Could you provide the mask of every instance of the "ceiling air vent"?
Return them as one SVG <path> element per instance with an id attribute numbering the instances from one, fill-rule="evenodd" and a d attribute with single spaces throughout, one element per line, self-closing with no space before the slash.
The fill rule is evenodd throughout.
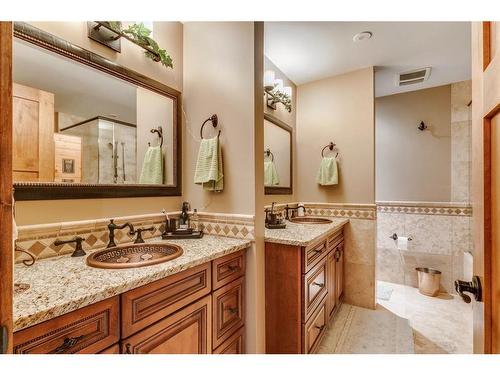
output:
<path id="1" fill-rule="evenodd" d="M 404 86 L 414 84 L 421 83 L 427 80 L 430 76 L 431 68 L 427 67 L 428 68 L 423 68 L 401 73 L 397 75 L 397 86 Z"/>

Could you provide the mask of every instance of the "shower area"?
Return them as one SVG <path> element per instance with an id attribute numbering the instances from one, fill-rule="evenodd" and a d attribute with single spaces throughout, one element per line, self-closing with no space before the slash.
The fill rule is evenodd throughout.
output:
<path id="1" fill-rule="evenodd" d="M 471 164 L 471 81 L 463 81 L 447 85 L 376 98 L 376 186 L 377 220 L 377 256 L 376 260 L 377 300 L 379 305 L 408 320 L 413 330 L 416 353 L 472 353 L 472 309 L 454 292 L 454 280 L 472 280 L 472 252 L 470 186 Z M 419 292 L 417 267 L 434 269 L 440 272 L 439 294 L 433 298 Z"/>
<path id="2" fill-rule="evenodd" d="M 61 129 L 59 133 L 80 137 L 82 146 L 82 183 L 97 184 L 131 184 L 136 183 L 137 168 L 136 131 L 136 125 L 101 116 L 99 116 Z"/>

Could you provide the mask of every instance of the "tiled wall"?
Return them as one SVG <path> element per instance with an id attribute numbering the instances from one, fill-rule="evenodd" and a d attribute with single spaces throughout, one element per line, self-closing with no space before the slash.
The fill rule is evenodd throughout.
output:
<path id="1" fill-rule="evenodd" d="M 470 202 L 470 187 L 471 165 L 471 107 L 468 105 L 471 100 L 471 81 L 463 81 L 451 85 L 451 185 L 451 200 L 455 202 Z"/>
<path id="2" fill-rule="evenodd" d="M 100 219 L 98 220 L 90 220 L 37 225 L 22 226 L 18 227 L 18 236 L 15 247 L 31 253 L 36 259 L 40 259 L 72 253 L 75 245 L 54 246 L 55 239 L 67 240 L 79 236 L 85 238 L 83 245 L 84 250 L 105 248 L 109 239 L 107 226 L 110 219 Z M 254 219 L 252 215 L 240 215 L 205 213 L 198 213 L 198 228 L 208 234 L 254 240 Z M 129 222 L 133 224 L 135 228 L 154 226 L 155 230 L 151 232 L 143 232 L 143 238 L 157 237 L 163 232 L 165 217 L 161 214 L 144 215 L 115 218 L 115 224 Z M 135 236 L 128 234 L 129 228 L 115 231 L 115 242 L 119 244 L 132 242 Z M 15 252 L 15 259 L 16 263 L 29 259 L 27 255 L 20 252 Z M 179 217 L 179 212 L 168 213 L 170 217 Z"/>
<path id="3" fill-rule="evenodd" d="M 313 203 L 302 203 L 306 209 L 306 215 L 342 218 L 349 219 L 349 222 L 345 228 L 344 232 L 345 242 L 345 283 L 344 288 L 345 302 L 354 305 L 373 309 L 375 306 L 375 268 L 376 246 L 376 224 L 377 214 L 375 205 L 357 204 Z M 282 211 L 286 204 L 279 204 L 274 207 L 278 212 Z M 299 203 L 295 202 L 287 204 L 290 206 L 295 206 Z"/>
<path id="4" fill-rule="evenodd" d="M 428 267 L 437 269 L 442 272 L 441 285 L 442 290 L 450 293 L 454 293 L 453 281 L 463 277 L 463 252 L 472 250 L 471 227 L 471 219 L 472 209 L 465 203 L 396 202 L 377 202 L 377 279 L 406 285 L 417 286 L 417 274 L 414 267 Z M 398 249 L 395 241 L 389 237 L 394 233 L 403 236 L 410 236 L 414 239 L 408 242 L 408 249 L 404 251 Z"/>

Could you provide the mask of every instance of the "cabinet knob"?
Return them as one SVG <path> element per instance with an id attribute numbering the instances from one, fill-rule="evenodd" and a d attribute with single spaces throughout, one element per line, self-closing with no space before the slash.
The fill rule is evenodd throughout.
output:
<path id="1" fill-rule="evenodd" d="M 317 286 L 321 288 L 324 287 L 325 284 L 323 283 L 313 282 L 312 284 Z"/>
<path id="2" fill-rule="evenodd" d="M 227 310 L 232 314 L 236 314 L 238 312 L 238 308 L 236 307 L 228 307 Z"/>

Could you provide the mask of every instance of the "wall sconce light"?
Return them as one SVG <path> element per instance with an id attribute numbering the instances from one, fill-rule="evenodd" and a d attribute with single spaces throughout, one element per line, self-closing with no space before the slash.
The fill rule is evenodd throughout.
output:
<path id="1" fill-rule="evenodd" d="M 291 99 L 292 95 L 292 88 L 288 86 L 284 87 L 282 79 L 275 79 L 275 72 L 271 70 L 267 70 L 264 74 L 264 86 L 266 98 L 266 102 L 268 107 L 276 110 L 276 104 L 279 103 L 283 104 L 288 112 L 291 112 L 292 107 L 292 103 Z"/>

